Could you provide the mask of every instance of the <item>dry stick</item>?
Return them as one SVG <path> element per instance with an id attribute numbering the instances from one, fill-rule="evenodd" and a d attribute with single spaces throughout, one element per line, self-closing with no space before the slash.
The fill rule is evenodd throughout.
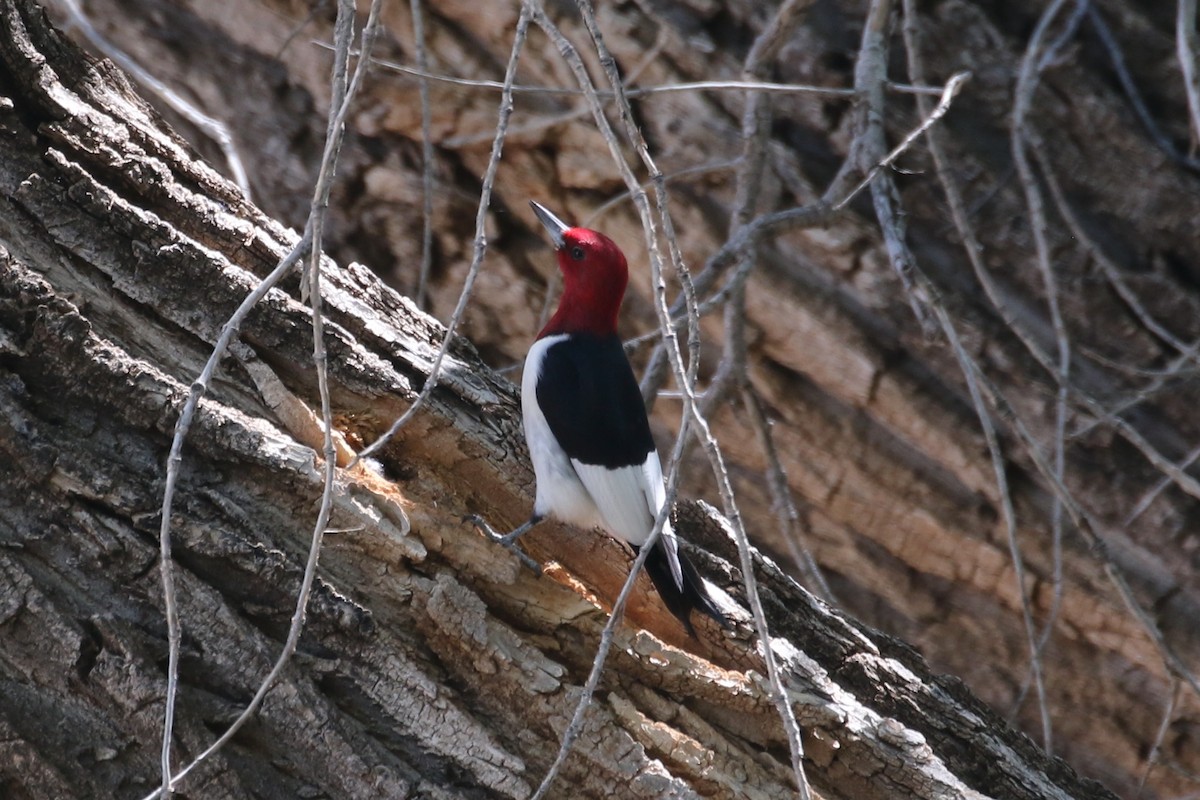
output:
<path id="1" fill-rule="evenodd" d="M 905 152 L 910 148 L 915 141 L 929 130 L 950 108 L 953 100 L 962 86 L 972 76 L 968 70 L 953 74 L 941 91 L 939 102 L 931 112 L 922 112 L 925 116 L 920 124 L 906 135 L 904 139 L 884 157 L 874 164 L 862 181 L 832 206 L 832 210 L 839 211 L 849 204 L 873 179 L 880 170 L 890 166 Z"/>
<path id="2" fill-rule="evenodd" d="M 723 350 L 720 362 L 701 399 L 700 410 L 706 419 L 716 413 L 722 405 L 745 386 L 748 380 L 747 363 L 745 288 L 745 282 L 740 282 L 732 289 L 723 309 Z M 747 255 L 745 261 L 752 260 Z"/>
<path id="3" fill-rule="evenodd" d="M 1061 501 L 1056 497 L 1052 500 L 1052 600 L 1037 640 L 1037 658 L 1042 657 L 1051 637 L 1061 609 L 1064 585 L 1063 574 L 1063 513 Z M 1060 349 L 1059 385 L 1056 400 L 1055 449 L 1055 466 L 1061 478 L 1065 475 L 1066 406 L 1069 388 L 1069 350 L 1066 345 L 1065 332 L 1057 328 L 1061 323 L 1060 315 L 1055 327 Z M 1083 235 L 1082 230 L 1070 216 L 1069 206 L 1054 176 L 1051 163 L 1045 156 L 1039 137 L 1027 131 L 1029 138 L 1025 143 L 1032 146 L 1043 177 L 1050 189 L 1060 215 L 1067 220 L 1075 235 L 1093 254 L 1103 256 Z M 1014 711 L 1021 706 L 1034 674 L 1033 662 L 1013 705 Z M 1127 290 L 1128 297 L 1122 295 L 1132 307 L 1140 309 L 1135 296 Z M 1057 309 L 1055 294 L 1048 285 L 1047 290 L 1053 304 L 1052 308 Z M 1104 423 L 1102 418 L 1095 417 L 1085 428 Z M 1118 276 L 1110 275 L 1121 287 L 1126 288 Z M 1077 430 L 1072 436 L 1081 435 Z"/>
<path id="4" fill-rule="evenodd" d="M 178 680 L 180 628 L 171 554 L 170 530 L 171 512 L 183 446 L 199 401 L 207 390 L 217 365 L 249 311 L 288 273 L 310 248 L 320 251 L 313 237 L 317 219 L 327 205 L 330 184 L 349 103 L 358 87 L 367 62 L 360 61 L 354 80 L 344 95 L 337 87 L 344 86 L 347 60 L 353 29 L 353 5 L 346 0 L 339 10 L 333 79 L 334 93 L 327 139 L 314 195 L 313 208 L 304 235 L 294 248 L 242 303 L 224 326 L 200 376 L 192 385 L 176 427 L 168 459 L 160 528 L 160 562 L 168 627 L 169 657 L 162 757 L 163 785 L 146 797 L 169 797 L 173 785 L 226 743 L 255 711 L 294 648 L 303 622 L 303 610 L 307 604 L 307 590 L 303 589 L 284 651 L 245 711 L 214 744 L 173 777 L 170 768 L 170 754 Z M 364 29 L 364 50 L 368 53 L 376 27 L 379 2 L 373 4 L 368 27 Z M 309 588 L 315 571 L 315 556 L 324 522 L 316 530 L 305 577 Z M 328 473 L 321 506 L 327 521 L 330 490 Z M 326 419 L 327 436 L 331 427 Z"/>
<path id="5" fill-rule="evenodd" d="M 827 222 L 848 205 L 868 184 L 870 177 L 857 185 L 838 201 L 834 202 L 826 198 L 816 204 L 761 217 L 752 222 L 728 243 L 709 263 L 738 252 L 737 242 L 744 231 L 754 234 L 751 239 L 756 242 L 765 236 L 778 230 L 800 227 L 809 227 Z M 944 88 L 938 104 L 919 125 L 906 136 L 903 141 L 869 171 L 869 175 L 875 175 L 882 168 L 893 162 L 939 119 L 945 114 L 962 85 L 971 75 L 966 72 L 960 72 L 951 77 Z M 744 259 L 742 264 L 731 279 L 717 292 L 701 304 L 701 310 L 704 314 L 724 301 L 737 284 L 746 280 L 752 263 Z M 698 284 L 706 276 L 707 267 L 697 280 Z"/>
<path id="6" fill-rule="evenodd" d="M 754 218 L 764 176 L 772 116 L 767 96 L 749 89 L 745 94 L 742 121 L 742 150 L 735 179 L 735 195 L 728 236 L 733 236 Z M 745 330 L 745 283 L 740 283 L 730 294 L 724 308 L 724 333 L 725 345 L 719 365 L 701 403 L 701 412 L 707 419 L 737 390 L 743 390 L 748 381 Z M 785 0 L 752 44 L 742 67 L 742 78 L 748 82 L 760 76 L 772 62 L 808 7 L 810 0 Z M 750 270 L 751 254 L 745 251 L 740 254 L 743 268 Z"/>
<path id="7" fill-rule="evenodd" d="M 325 0 L 321 0 L 312 4 L 310 10 L 303 20 L 293 26 L 284 39 L 282 43 L 272 56 L 272 59 L 277 61 L 282 60 L 283 55 L 298 35 L 324 10 Z M 351 55 L 358 55 L 352 52 Z"/>
<path id="8" fill-rule="evenodd" d="M 1140 778 L 1134 800 L 1138 800 L 1142 795 L 1150 774 L 1160 757 L 1163 742 L 1174 716 L 1176 707 L 1180 699 L 1181 685 L 1177 678 L 1172 680 L 1167 702 L 1163 715 L 1152 746 L 1147 756 L 1145 769 Z"/>
<path id="9" fill-rule="evenodd" d="M 561 738 L 557 756 L 531 799 L 538 800 L 544 796 L 561 770 L 574 742 L 582 731 L 584 716 L 591 703 L 611 645 L 613 632 L 623 611 L 624 604 L 649 554 L 662 532 L 677 488 L 679 457 L 685 444 L 693 410 L 686 407 L 668 469 L 666 500 L 649 535 L 632 567 L 603 632 L 588 680 L 568 726 Z M 521 14 L 528 14 L 559 48 L 560 54 L 568 63 L 588 98 L 598 125 L 604 134 L 614 160 L 626 175 L 626 184 L 637 185 L 620 151 L 620 147 L 603 113 L 603 108 L 578 53 L 548 17 L 536 0 L 525 0 Z M 645 192 L 635 198 L 645 226 L 649 221 Z M 661 261 L 655 271 L 656 293 L 665 292 L 661 276 Z M 659 257 L 651 237 L 652 262 Z M 673 329 L 669 335 L 674 337 Z"/>
<path id="10" fill-rule="evenodd" d="M 136 61 L 101 35 L 94 27 L 76 0 L 60 0 L 74 25 L 78 27 L 89 41 L 106 56 L 116 62 L 120 67 L 198 128 L 219 146 L 229 166 L 233 179 L 247 200 L 252 199 L 247 174 L 228 127 L 224 122 L 206 114 L 140 66 Z"/>
<path id="11" fill-rule="evenodd" d="M 966 351 L 943 304 L 934 302 L 933 310 L 950 345 L 967 384 L 970 397 L 984 435 L 1001 500 L 1002 511 L 1011 558 L 1017 570 L 1018 590 L 1025 608 L 1025 584 L 1021 553 L 1018 546 L 1016 514 L 1007 479 L 1004 459 L 996 429 L 980 391 L 976 375 L 979 367 Z M 1028 677 L 1018 693 L 1018 699 L 1013 705 L 1014 711 L 1019 707 L 1028 687 Z M 1032 679 L 1036 681 L 1041 675 L 1040 670 L 1031 670 Z M 1061 573 L 1056 577 L 1061 585 Z M 1030 629 L 1027 619 L 1027 635 Z"/>
<path id="12" fill-rule="evenodd" d="M 1079 345 L 1079 351 L 1098 364 L 1126 376 L 1141 378 L 1193 378 L 1200 375 L 1200 369 L 1194 368 L 1185 369 L 1183 365 L 1189 361 L 1195 361 L 1200 351 L 1200 338 L 1189 343 L 1184 343 L 1184 351 L 1178 354 L 1163 368 L 1155 368 L 1121 362 L 1083 344 Z M 1151 395 L 1158 392 L 1161 386 L 1147 387 L 1139 390 L 1139 394 Z M 1079 428 L 1070 436 L 1077 437 L 1081 435 Z M 1136 403 L 1139 399 L 1137 394 L 1129 399 Z"/>
<path id="13" fill-rule="evenodd" d="M 863 100 L 856 116 L 855 133 L 848 162 L 867 171 L 862 184 L 870 186 L 873 207 L 878 221 L 890 263 L 899 278 L 910 306 L 922 330 L 928 334 L 931 330 L 927 300 L 914 282 L 915 259 L 906 242 L 906 224 L 903 216 L 895 212 L 901 200 L 889 173 L 881 173 L 882 155 L 886 150 L 886 137 L 884 129 L 885 101 L 882 85 L 886 78 L 889 46 L 888 25 L 892 8 L 892 0 L 872 0 L 864 24 L 860 48 L 854 71 L 855 86 L 862 94 Z M 851 192 L 838 206 L 843 207 L 849 203 L 855 192 Z"/>
<path id="14" fill-rule="evenodd" d="M 724 507 L 737 543 L 745 588 L 761 644 L 770 687 L 788 740 L 793 770 L 802 800 L 809 800 L 810 792 L 803 768 L 803 747 L 799 727 L 781 679 L 754 574 L 751 550 L 721 451 L 704 415 L 696 406 L 694 387 L 689 382 L 671 323 L 653 221 L 645 193 L 638 190 L 638 182 L 620 152 L 620 146 L 603 113 L 603 106 L 593 91 L 588 98 L 595 111 L 596 122 L 607 142 L 628 187 L 633 191 L 646 236 L 655 288 L 655 304 L 668 349 L 668 356 L 694 423 L 697 435 L 703 443 L 719 487 Z M 577 0 L 577 4 L 602 66 L 616 95 L 621 118 L 626 128 L 626 134 L 655 182 L 658 204 L 666 231 L 672 234 L 666 194 L 661 172 L 651 157 L 646 143 L 635 123 L 628 99 L 624 96 L 615 61 L 605 45 L 589 0 Z M 591 87 L 584 66 L 576 53 L 574 69 L 586 94 Z M 570 44 L 563 38 L 559 47 Z M 683 269 L 681 260 L 675 266 Z"/>
<path id="15" fill-rule="evenodd" d="M 695 279 L 697 293 L 705 293 L 727 269 L 739 260 L 743 252 L 747 252 L 769 237 L 793 230 L 827 224 L 837 217 L 849 202 L 868 185 L 866 180 L 851 188 L 842 190 L 853 170 L 842 169 L 832 182 L 821 200 L 811 204 L 781 211 L 755 218 L 730 238 L 711 256 Z M 939 103 L 905 139 L 871 170 L 871 174 L 892 163 L 947 112 L 961 86 L 971 75 L 967 71 L 954 74 L 942 89 Z M 652 355 L 641 384 L 643 398 L 650 404 L 665 380 L 667 363 L 664 350 L 660 345 Z M 743 267 L 718 291 L 700 303 L 699 313 L 705 315 L 722 306 L 739 283 L 746 280 L 752 263 L 742 259 Z M 678 300 L 671 308 L 674 326 L 682 325 Z"/>
<path id="16" fill-rule="evenodd" d="M 1116 370 L 1128 373 L 1133 370 L 1140 376 L 1149 376 L 1151 380 L 1128 396 L 1103 411 L 1100 415 L 1079 424 L 1070 434 L 1070 438 L 1077 439 L 1086 435 L 1099 426 L 1113 424 L 1113 419 L 1139 404 L 1149 400 L 1166 388 L 1172 379 L 1193 377 L 1196 371 L 1183 369 L 1189 363 L 1200 363 L 1200 339 L 1190 344 L 1186 344 L 1176 357 L 1163 370 L 1138 370 L 1105 358 L 1094 352 L 1088 354 L 1090 359 Z M 1113 288 L 1143 324 L 1151 319 L 1136 302 L 1136 297 L 1116 272 L 1110 274 L 1102 267 Z"/>
<path id="17" fill-rule="evenodd" d="M 522 125 L 513 126 L 510 130 L 510 136 L 525 135 L 575 121 L 590 116 L 591 112 L 586 104 L 561 113 L 541 116 Z M 660 34 L 656 39 L 654 46 L 645 52 L 639 62 L 625 77 L 623 83 L 628 86 L 658 57 L 662 50 L 665 28 L 660 28 Z M 442 146 L 452 149 L 469 147 L 487 139 L 490 134 L 466 134 L 448 138 L 442 141 Z M 559 95 L 564 93 L 579 96 L 579 90 L 558 89 L 553 87 L 520 87 L 530 92 L 537 92 Z M 586 221 L 580 224 L 587 227 Z"/>
<path id="18" fill-rule="evenodd" d="M 518 20 L 509 60 L 506 69 L 504 87 L 498 113 L 498 121 L 489 160 L 482 183 L 480 200 L 477 212 L 473 254 L 471 264 L 456 306 L 447 325 L 442 344 L 430 368 L 429 374 L 418 396 L 405 412 L 395 420 L 386 433 L 357 455 L 350 466 L 378 451 L 399 431 L 426 401 L 438 383 L 442 364 L 452 342 L 454 334 L 468 303 L 487 248 L 486 226 L 487 212 L 513 106 L 512 85 L 530 21 L 529 13 L 523 8 Z"/>
<path id="19" fill-rule="evenodd" d="M 419 92 L 421 108 L 422 163 L 423 209 L 422 254 L 415 302 L 418 308 L 425 310 L 427 285 L 432 263 L 432 223 L 434 186 L 433 169 L 434 152 L 431 137 L 431 115 L 429 81 L 425 78 L 419 78 Z M 410 9 L 412 18 L 417 65 L 421 72 L 427 71 L 427 57 L 422 6 L 422 0 L 410 0 Z"/>
<path id="20" fill-rule="evenodd" d="M 1200 142 L 1200 75 L 1197 71 L 1196 56 L 1198 46 L 1196 28 L 1197 0 L 1179 0 L 1177 9 L 1176 30 L 1176 46 L 1188 104 L 1193 142 Z"/>
<path id="21" fill-rule="evenodd" d="M 852 88 L 847 88 L 788 83 L 784 84 L 761 81 L 697 81 L 627 89 L 624 94 L 630 98 L 660 94 L 699 91 L 744 91 L 749 90 L 785 94 L 804 93 L 840 97 L 855 97 L 856 91 Z M 396 62 L 377 58 L 372 62 L 385 69 L 413 77 L 467 87 L 500 91 L 504 89 L 505 83 L 483 79 L 470 79 L 429 72 Z M 582 91 L 576 88 L 517 85 L 513 85 L 512 93 L 527 94 L 582 95 Z M 899 93 L 921 95 L 940 95 L 943 87 L 917 85 L 889 82 L 886 88 Z M 614 92 L 597 89 L 596 94 L 607 101 L 615 97 Z M 322 42 L 314 42 L 319 46 L 329 47 Z"/>
<path id="22" fill-rule="evenodd" d="M 1120 567 L 1112 560 L 1105 542 L 1099 535 L 1099 526 L 1092 523 L 1065 485 L 1054 479 L 1052 470 L 1045 467 L 1037 441 L 976 364 L 973 368 L 982 383 L 986 383 L 991 404 L 1008 418 L 1041 474 L 1050 476 L 1048 483 L 1064 504 L 1072 523 L 1100 561 L 1110 581 L 1117 590 L 1130 613 L 1143 629 L 1158 651 L 1167 670 L 1182 679 L 1200 696 L 1200 684 L 1167 642 L 1151 616 L 1141 608 Z M 938 129 L 934 128 L 929 131 L 928 143 L 938 177 L 944 191 L 954 224 L 974 273 L 990 303 L 1030 354 L 1049 373 L 1054 375 L 1053 365 L 1029 332 L 1007 313 L 1003 297 L 982 260 L 982 248 L 969 221 L 969 215 L 957 184 Z M 906 23 L 905 32 L 910 74 L 915 80 L 921 80 L 922 70 L 916 31 Z M 905 0 L 906 20 L 915 20 L 912 0 Z M 1167 475 L 1174 483 L 1185 477 L 1177 473 Z"/>
<path id="23" fill-rule="evenodd" d="M 982 261 L 982 248 L 974 232 L 960 192 L 952 177 L 953 173 L 938 131 L 931 128 L 928 143 L 938 177 L 951 210 L 951 215 L 974 273 L 990 302 L 1029 352 L 1046 371 L 1053 375 L 1059 375 L 1056 367 L 1029 333 L 1006 314 L 1004 300 Z M 1030 641 L 1032 679 L 1037 682 L 1039 699 L 1042 705 L 1042 718 L 1044 726 L 1048 716 L 1044 700 L 1044 687 L 1040 680 L 1041 672 L 1040 650 L 1037 646 L 1037 639 L 1032 633 L 1032 620 L 1024 587 L 1023 570 L 1018 550 L 1014 550 L 1016 534 L 1010 534 L 1010 549 L 1014 554 L 1014 567 L 1018 572 L 1018 587 L 1027 636 Z M 920 56 L 920 45 L 916 22 L 915 4 L 910 0 L 904 0 L 904 31 L 910 76 L 923 75 L 923 62 Z M 1003 506 L 1007 509 L 1012 503 L 1006 482 L 998 486 Z M 1055 571 L 1054 593 L 1056 597 L 1061 597 L 1062 587 L 1061 565 Z M 917 98 L 918 106 L 923 109 L 927 105 L 922 98 Z"/>
<path id="24" fill-rule="evenodd" d="M 694 392 L 700 365 L 701 336 L 699 326 L 700 319 L 697 294 L 690 270 L 686 267 L 667 205 L 668 199 L 665 175 L 656 169 L 652 182 L 655 189 L 656 209 L 660 218 L 672 263 L 680 282 L 686 309 L 688 352 L 688 368 L 683 383 Z M 665 280 L 660 269 L 655 291 L 665 298 L 666 291 Z M 682 458 L 682 450 L 675 460 L 677 464 Z M 685 410 L 685 419 L 690 419 L 690 415 Z M 687 447 L 685 435 L 683 448 Z"/>
<path id="25" fill-rule="evenodd" d="M 740 163 L 740 159 L 734 159 L 684 168 L 663 174 L 664 181 L 673 182 L 685 178 L 729 170 L 734 168 Z M 627 189 L 613 196 L 592 210 L 589 214 L 580 224 L 584 227 L 592 227 L 606 213 L 621 203 L 631 198 L 631 194 Z M 639 185 L 642 191 L 653 186 L 653 181 L 645 181 Z M 652 335 L 657 336 L 659 332 L 655 331 Z"/>
<path id="26" fill-rule="evenodd" d="M 1171 483 L 1169 478 L 1163 477 L 1137 502 L 1122 523 L 1123 527 L 1128 528 L 1144 513 L 1157 498 Z M 1188 469 L 1200 456 L 1200 445 L 1191 451 L 1183 460 L 1180 465 L 1182 469 Z"/>
<path id="27" fill-rule="evenodd" d="M 757 436 L 767 462 L 766 474 L 782 537 L 788 546 L 790 554 L 800 575 L 805 577 L 811 591 L 830 603 L 836 602 L 833 594 L 819 566 L 804 541 L 800 516 L 793 499 L 786 472 L 782 465 L 770 430 L 771 424 L 764 411 L 758 394 L 748 382 L 742 389 L 742 400 Z"/>
<path id="28" fill-rule="evenodd" d="M 168 630 L 168 663 L 161 760 L 164 785 L 147 797 L 168 796 L 171 782 L 170 754 L 178 680 L 178 662 L 181 632 L 172 564 L 170 533 L 170 515 L 182 456 L 181 451 L 200 398 L 206 393 L 216 367 L 234 335 L 249 312 L 297 263 L 311 244 L 311 230 L 306 228 L 304 235 L 294 248 L 242 303 L 222 329 L 208 361 L 199 376 L 192 384 L 176 427 L 168 457 L 160 525 L 160 569 L 164 598 L 164 607 Z"/>
<path id="29" fill-rule="evenodd" d="M 1061 483 L 1065 477 L 1065 432 L 1070 384 L 1071 349 L 1058 298 L 1057 280 L 1054 275 L 1043 200 L 1026 151 L 1026 124 L 1040 77 L 1040 66 L 1053 56 L 1049 47 L 1043 51 L 1043 44 L 1053 23 L 1067 0 L 1053 0 L 1042 14 L 1026 46 L 1014 91 L 1010 144 L 1030 218 L 1036 253 L 1036 262 L 1042 276 L 1051 323 L 1057 347 L 1054 459 L 1055 473 Z M 1031 635 L 1031 669 L 1038 694 L 1042 720 L 1044 749 L 1052 753 L 1052 726 L 1046 701 L 1042 673 L 1041 655 L 1052 628 L 1053 618 L 1049 619 L 1042 637 L 1033 636 L 1033 622 L 1022 582 L 1018 587 L 1027 628 Z M 1063 522 L 1063 504 L 1055 497 L 1051 512 L 1052 536 L 1052 558 L 1055 571 L 1061 573 Z M 1013 562 L 1018 578 L 1023 571 L 1018 563 Z M 1021 557 L 1016 551 L 1013 558 Z"/>
<path id="30" fill-rule="evenodd" d="M 1089 2 L 1087 15 L 1095 30 L 1102 45 L 1106 51 L 1123 89 L 1136 115 L 1158 147 L 1175 161 L 1192 170 L 1200 170 L 1200 160 L 1178 151 L 1171 139 L 1161 130 L 1143 99 L 1129 70 L 1118 42 L 1095 4 Z"/>
<path id="31" fill-rule="evenodd" d="M 736 181 L 734 209 L 730 233 L 734 233 L 754 217 L 766 161 L 766 145 L 769 139 L 772 115 L 767 96 L 761 91 L 746 89 L 742 120 L 742 153 Z M 802 14 L 812 4 L 812 0 L 785 0 L 752 44 L 742 67 L 742 79 L 748 83 L 761 77 L 799 22 Z"/>
<path id="32" fill-rule="evenodd" d="M 1200 697 L 1200 683 L 1165 639 L 1151 616 L 1142 609 L 1122 573 L 1109 554 L 1106 542 L 1099 536 L 1098 527 L 1057 476 L 1044 457 L 1036 440 L 998 390 L 985 375 L 977 362 L 969 357 L 955 334 L 942 305 L 935 302 L 934 308 L 943 324 L 970 387 L 986 387 L 991 405 L 1004 417 L 1012 421 L 1016 432 L 1025 445 L 1037 468 L 1046 479 L 1072 519 L 1073 524 L 1100 560 L 1110 581 L 1116 588 L 1131 615 L 1136 619 L 1155 646 L 1169 672 L 1176 680 L 1186 682 Z M 1006 487 L 1003 494 L 1007 517 L 1012 504 Z M 1003 463 L 999 462 L 998 479 L 1002 474 Z M 990 426 L 990 422 L 985 424 L 985 437 Z M 993 450 L 994 467 L 997 451 Z"/>
<path id="33" fill-rule="evenodd" d="M 1120 417 L 1113 417 L 1111 425 L 1127 442 L 1131 444 L 1154 466 L 1162 472 L 1178 487 L 1192 498 L 1200 500 L 1200 481 L 1186 473 L 1184 468 L 1164 455 L 1127 421 Z M 1085 394 L 1076 392 L 1076 396 L 1085 409 L 1091 414 L 1100 415 L 1107 412 L 1099 402 Z"/>
<path id="34" fill-rule="evenodd" d="M 1002 417 L 1010 420 L 1014 431 L 1022 441 L 1037 470 L 1061 499 L 1072 523 L 1104 567 L 1106 574 L 1117 590 L 1127 608 L 1157 649 L 1168 672 L 1188 685 L 1196 695 L 1200 698 L 1200 681 L 1166 639 L 1151 614 L 1143 609 L 1120 568 L 1112 558 L 1107 543 L 1099 534 L 1100 526 L 1078 502 L 1068 488 L 1059 480 L 1044 455 L 1036 438 L 1012 408 L 1002 393 L 982 371 L 978 364 L 973 363 L 973 368 L 982 387 L 986 389 L 992 405 Z"/>
<path id="35" fill-rule="evenodd" d="M 1118 404 L 1106 414 L 1079 426 L 1070 436 L 1076 438 L 1085 435 L 1097 426 L 1110 423 L 1111 419 L 1155 393 L 1170 379 L 1179 375 L 1184 365 L 1190 362 L 1200 367 L 1200 340 L 1190 343 L 1185 342 L 1156 320 L 1144 307 L 1140 299 L 1124 280 L 1118 268 L 1084 228 L 1064 192 L 1040 136 L 1032 135 L 1029 140 L 1042 177 L 1050 192 L 1060 216 L 1064 219 L 1075 240 L 1084 246 L 1117 294 L 1142 326 L 1154 336 L 1178 352 L 1179 356 L 1167 370 L 1155 374 L 1153 380 L 1134 395 Z"/>

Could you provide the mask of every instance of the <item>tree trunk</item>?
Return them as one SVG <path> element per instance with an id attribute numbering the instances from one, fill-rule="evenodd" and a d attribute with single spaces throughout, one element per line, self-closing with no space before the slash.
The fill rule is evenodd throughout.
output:
<path id="1" fill-rule="evenodd" d="M 1181 342 L 1199 338 L 1196 285 L 1200 207 L 1194 165 L 1161 149 L 1187 140 L 1186 105 L 1171 63 L 1172 16 L 1113 1 L 1091 12 L 1108 21 L 1165 132 L 1157 145 L 1126 108 L 1095 18 L 1082 18 L 1076 48 L 1048 67 L 1034 107 L 1039 135 L 1065 195 L 1137 297 L 1132 302 L 1056 215 L 1050 235 L 1075 357 L 1072 387 L 1107 407 L 1133 395 L 1140 405 L 1070 440 L 1066 482 L 1107 552 L 1073 532 L 1063 541 L 1064 589 L 1045 663 L 1055 759 L 1001 719 L 1021 691 L 1030 656 L 996 478 L 955 354 L 916 322 L 863 199 L 822 230 L 794 231 L 760 248 L 747 292 L 752 388 L 766 403 L 783 466 L 806 515 L 806 542 L 829 579 L 836 605 L 817 601 L 768 557 L 756 555 L 757 579 L 805 743 L 807 775 L 824 798 L 1101 797 L 1132 795 L 1153 757 L 1145 798 L 1186 792 L 1200 766 L 1193 695 L 1175 705 L 1161 748 L 1151 748 L 1174 687 L 1161 655 L 1106 576 L 1122 574 L 1186 669 L 1199 666 L 1194 478 L 1150 458 L 1181 464 L 1199 432 L 1184 371 L 1151 393 L 1145 369 L 1166 370 Z M 226 319 L 297 240 L 321 146 L 329 55 L 308 40 L 328 40 L 333 11 L 268 0 L 188 5 L 149 0 L 99 0 L 88 8 L 102 33 L 228 124 L 249 166 L 256 207 L 202 159 L 220 155 L 201 136 L 194 151 L 168 127 L 192 125 L 144 103 L 112 64 L 83 55 L 30 0 L 0 0 L 0 593 L 0 797 L 142 797 L 157 786 L 168 651 L 157 548 L 164 469 L 176 418 Z M 631 557 L 610 539 L 549 524 L 528 537 L 528 552 L 548 566 L 538 577 L 461 521 L 476 512 L 503 528 L 529 515 L 532 482 L 512 383 L 491 369 L 518 362 L 551 290 L 553 266 L 524 203 L 533 196 L 578 221 L 622 188 L 587 117 L 564 119 L 577 99 L 522 94 L 498 178 L 485 272 L 431 399 L 380 455 L 381 470 L 342 469 L 301 648 L 253 722 L 179 787 L 193 797 L 528 797 L 553 761 Z M 181 764 L 199 754 L 244 708 L 281 649 L 322 493 L 311 320 L 294 275 L 253 310 L 203 402 L 186 444 L 172 529 L 183 636 L 174 754 Z M 437 185 L 430 317 L 413 304 L 421 240 L 420 111 L 416 83 L 378 70 L 354 116 L 333 205 L 325 282 L 326 339 L 337 428 L 354 448 L 376 439 L 424 385 L 470 260 L 473 212 L 495 120 L 496 94 L 432 83 Z M 1036 624 L 1052 608 L 1052 488 L 1020 441 L 1021 424 L 1052 454 L 1056 387 L 1014 330 L 1053 353 L 1056 342 L 1007 136 L 1014 73 L 1040 4 L 1006 4 L 999 11 L 948 0 L 921 10 L 929 72 L 941 79 L 965 65 L 975 74 L 946 121 L 946 139 L 1006 307 L 986 302 L 963 256 L 924 151 L 901 161 L 910 244 L 974 355 L 1012 406 L 1001 439 Z M 691 640 L 642 581 L 554 797 L 782 797 L 794 790 L 787 748 L 748 615 L 728 635 L 703 619 Z M 767 12 L 749 3 L 613 4 L 600 17 L 621 68 L 641 85 L 736 77 Z M 800 205 L 820 193 L 848 146 L 854 105 L 844 97 L 780 96 L 758 210 Z M 724 161 L 741 151 L 741 95 L 694 92 L 638 101 L 639 120 L 666 172 Z M 431 70 L 473 77 L 502 75 L 518 8 L 444 2 L 426 10 Z M 779 58 L 779 80 L 849 86 L 863 12 L 817 3 Z M 744 408 L 727 406 L 714 418 L 749 530 L 764 552 L 791 563 L 762 475 L 765 462 Z M 671 181 L 675 221 L 688 262 L 699 265 L 722 245 L 734 192 L 720 171 Z M 681 501 L 678 525 L 704 575 L 746 604 L 728 522 L 706 503 Z M 625 317 L 630 335 L 651 327 L 650 282 L 635 216 L 627 203 L 591 222 L 625 245 L 634 271 Z M 573 86 L 551 43 L 532 33 L 518 82 Z M 413 63 L 408 4 L 389 4 L 381 57 Z M 699 454 L 685 461 L 683 497 L 718 497 Z M 894 139 L 917 121 L 910 101 L 890 95 Z M 663 439 L 678 426 L 678 404 L 660 399 L 654 421 Z M 1026 701 L 1016 721 L 1040 736 L 1036 703 Z M 1069 431 L 1099 414 L 1075 397 Z M 580 43 L 583 26 L 565 11 L 561 25 Z"/>

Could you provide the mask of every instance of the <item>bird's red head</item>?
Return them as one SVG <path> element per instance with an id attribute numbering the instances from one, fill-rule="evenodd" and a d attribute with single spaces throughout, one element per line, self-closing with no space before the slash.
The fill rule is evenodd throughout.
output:
<path id="1" fill-rule="evenodd" d="M 618 246 L 605 235 L 589 229 L 568 226 L 537 202 L 531 202 L 536 215 L 546 228 L 556 248 L 557 262 L 563 277 L 564 289 L 556 312 L 538 335 L 539 339 L 552 334 L 585 332 L 603 335 L 616 332 L 618 314 L 628 280 L 627 261 Z"/>

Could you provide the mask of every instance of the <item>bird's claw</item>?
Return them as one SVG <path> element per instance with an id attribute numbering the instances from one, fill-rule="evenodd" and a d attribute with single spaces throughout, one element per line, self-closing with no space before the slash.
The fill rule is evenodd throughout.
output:
<path id="1" fill-rule="evenodd" d="M 494 530 L 491 525 L 478 515 L 473 514 L 464 517 L 464 521 L 470 523 L 486 537 L 493 542 L 502 546 L 514 553 L 523 564 L 540 576 L 542 572 L 542 565 L 523 551 L 516 542 L 528 528 L 523 526 L 507 534 L 501 534 Z"/>

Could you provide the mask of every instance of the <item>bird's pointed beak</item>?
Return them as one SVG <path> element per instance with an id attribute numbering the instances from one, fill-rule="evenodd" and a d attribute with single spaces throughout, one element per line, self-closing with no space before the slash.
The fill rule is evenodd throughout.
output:
<path id="1" fill-rule="evenodd" d="M 565 244 L 564 235 L 570 227 L 549 210 L 535 201 L 530 202 L 535 214 L 546 229 L 556 249 L 561 249 Z"/>

